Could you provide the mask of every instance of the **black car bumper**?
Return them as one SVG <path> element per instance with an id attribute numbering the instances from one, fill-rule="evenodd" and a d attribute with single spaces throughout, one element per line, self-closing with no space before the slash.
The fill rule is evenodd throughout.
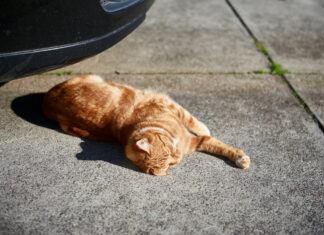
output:
<path id="1" fill-rule="evenodd" d="M 68 0 L 70 1 L 58 0 L 46 1 L 44 0 L 6 0 L 1 3 L 3 11 L 0 15 L 0 81 L 5 81 L 62 67 L 76 62 L 99 53 L 115 44 L 135 29 L 144 19 L 147 11 L 153 3 L 153 0 L 113 0 L 109 1 L 105 0 Z"/>

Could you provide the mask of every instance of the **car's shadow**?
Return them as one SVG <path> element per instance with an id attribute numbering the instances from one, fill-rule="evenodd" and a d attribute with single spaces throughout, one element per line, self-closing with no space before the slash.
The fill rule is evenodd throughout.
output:
<path id="1" fill-rule="evenodd" d="M 82 147 L 82 152 L 76 154 L 76 158 L 80 160 L 98 161 L 99 160 L 103 161 L 126 168 L 139 172 L 141 172 L 138 168 L 127 159 L 120 144 L 116 143 L 97 142 L 82 138 L 82 142 L 80 144 L 81 149 Z M 46 93 L 35 93 L 15 98 L 11 104 L 11 108 L 14 112 L 18 116 L 27 121 L 36 125 L 55 130 L 61 132 L 61 131 L 57 123 L 48 119 L 43 115 L 41 107 L 42 101 Z"/>

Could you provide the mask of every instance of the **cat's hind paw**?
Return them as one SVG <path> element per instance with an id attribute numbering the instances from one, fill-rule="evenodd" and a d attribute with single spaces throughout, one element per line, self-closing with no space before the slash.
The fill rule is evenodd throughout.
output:
<path id="1" fill-rule="evenodd" d="M 238 158 L 235 162 L 238 167 L 242 169 L 245 169 L 249 167 L 250 163 L 250 159 L 249 157 L 245 155 L 245 156 Z"/>

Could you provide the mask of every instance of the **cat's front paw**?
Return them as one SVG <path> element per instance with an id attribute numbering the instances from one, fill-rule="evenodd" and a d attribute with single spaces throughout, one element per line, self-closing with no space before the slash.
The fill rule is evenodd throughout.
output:
<path id="1" fill-rule="evenodd" d="M 249 157 L 245 155 L 245 156 L 238 158 L 235 162 L 238 167 L 244 169 L 248 168 L 250 164 L 250 159 Z"/>

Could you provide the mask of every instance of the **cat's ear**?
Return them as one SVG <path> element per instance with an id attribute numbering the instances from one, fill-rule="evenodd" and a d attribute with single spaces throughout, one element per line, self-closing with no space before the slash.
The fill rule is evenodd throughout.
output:
<path id="1" fill-rule="evenodd" d="M 148 153 L 149 153 L 150 145 L 147 139 L 146 138 L 142 138 L 144 139 L 141 139 L 136 142 L 136 146 L 140 149 Z"/>

